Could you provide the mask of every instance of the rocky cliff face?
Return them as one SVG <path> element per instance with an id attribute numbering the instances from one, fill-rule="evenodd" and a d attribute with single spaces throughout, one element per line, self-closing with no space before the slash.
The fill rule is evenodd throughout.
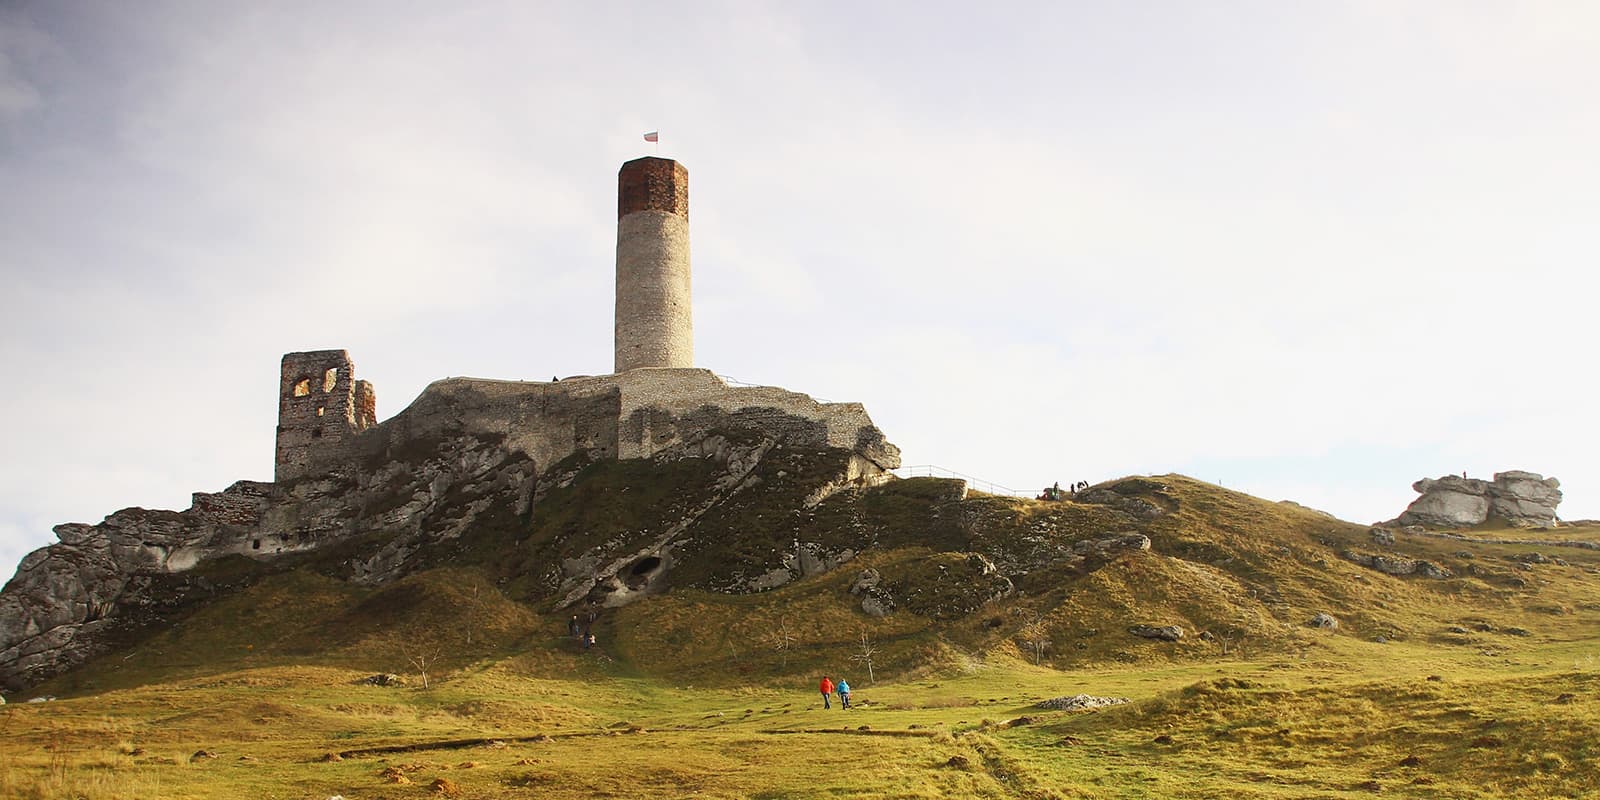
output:
<path id="1" fill-rule="evenodd" d="M 1412 486 L 1420 495 L 1396 520 L 1398 524 L 1442 528 L 1472 527 L 1496 517 L 1515 527 L 1550 527 L 1556 523 L 1556 508 L 1562 500 L 1559 480 L 1524 471 L 1509 471 L 1494 474 L 1492 482 L 1450 475 L 1437 479 L 1421 479 Z"/>
<path id="2" fill-rule="evenodd" d="M 639 370 L 628 374 L 545 385 L 454 379 L 433 384 L 409 409 L 325 454 L 317 474 L 277 484 L 242 481 L 217 494 L 195 494 L 193 507 L 181 512 L 125 509 L 96 524 L 57 525 L 59 542 L 28 555 L 0 594 L 0 684 L 11 689 L 32 685 L 162 625 L 189 607 L 275 570 L 305 567 L 361 584 L 378 584 L 454 559 L 493 564 L 522 598 L 550 607 L 576 604 L 619 605 L 676 583 L 721 591 L 757 591 L 848 561 L 861 543 L 802 541 L 790 531 L 741 540 L 740 527 L 780 509 L 802 513 L 841 489 L 874 484 L 898 463 L 898 453 L 857 404 L 822 404 L 780 389 L 728 387 L 702 370 Z"/>

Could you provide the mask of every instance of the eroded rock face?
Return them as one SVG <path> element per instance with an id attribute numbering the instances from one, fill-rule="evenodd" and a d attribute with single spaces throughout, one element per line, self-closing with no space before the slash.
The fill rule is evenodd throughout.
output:
<path id="1" fill-rule="evenodd" d="M 985 604 L 1013 593 L 1014 586 L 1010 579 L 1001 574 L 989 559 L 979 553 L 940 553 L 919 563 L 904 566 L 883 578 L 883 582 L 872 589 L 877 596 L 891 598 L 896 605 L 912 613 L 936 619 L 954 619 L 973 612 Z"/>
<path id="2" fill-rule="evenodd" d="M 886 588 L 881 585 L 882 579 L 878 570 L 869 568 L 861 572 L 849 590 L 851 595 L 860 597 L 860 606 L 863 612 L 872 617 L 885 617 L 895 609 L 895 602 Z"/>
<path id="3" fill-rule="evenodd" d="M 1129 628 L 1129 633 L 1138 637 L 1161 641 L 1174 642 L 1184 638 L 1184 631 L 1180 626 L 1172 625 L 1164 626 L 1136 625 Z"/>
<path id="4" fill-rule="evenodd" d="M 0 685 L 20 689 L 70 669 L 110 647 L 110 633 L 149 631 L 187 604 L 236 588 L 214 577 L 215 565 L 232 556 L 269 570 L 314 559 L 324 573 L 359 584 L 382 584 L 441 563 L 466 548 L 461 540 L 490 531 L 508 543 L 539 530 L 544 501 L 568 491 L 587 464 L 633 462 L 693 477 L 682 496 L 646 508 L 648 521 L 593 541 L 581 531 L 555 530 L 550 541 L 528 542 L 518 556 L 526 564 L 547 565 L 537 595 L 562 604 L 620 605 L 680 583 L 716 591 L 757 591 L 789 580 L 833 569 L 856 555 L 850 543 L 799 542 L 770 546 L 771 532 L 759 527 L 767 541 L 726 554 L 725 532 L 736 528 L 754 495 L 798 509 L 831 493 L 873 484 L 898 464 L 898 451 L 870 422 L 860 404 L 822 404 L 783 389 L 728 386 L 705 370 L 635 370 L 625 375 L 548 384 L 459 380 L 435 383 L 412 407 L 319 455 L 305 475 L 277 484 L 240 481 L 219 494 L 196 494 L 192 508 L 182 512 L 125 509 L 96 525 L 58 525 L 59 542 L 27 556 L 0 595 Z"/>
<path id="5" fill-rule="evenodd" d="M 1402 557 L 1358 552 L 1347 550 L 1340 553 L 1341 558 L 1389 575 L 1402 576 L 1417 574 L 1436 579 L 1451 578 L 1453 573 L 1446 568 L 1427 561 Z"/>
<path id="6" fill-rule="evenodd" d="M 1436 479 L 1422 479 L 1412 486 L 1421 495 L 1395 521 L 1402 525 L 1419 525 L 1436 528 L 1462 528 L 1482 524 L 1492 518 L 1499 518 L 1516 527 L 1549 527 L 1556 523 L 1556 509 L 1562 498 L 1559 480 L 1524 471 L 1508 471 L 1495 474 L 1492 482 L 1452 475 Z"/>

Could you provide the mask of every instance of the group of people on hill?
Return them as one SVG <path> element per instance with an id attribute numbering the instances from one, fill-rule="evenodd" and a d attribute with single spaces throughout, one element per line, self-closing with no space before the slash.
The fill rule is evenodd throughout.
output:
<path id="1" fill-rule="evenodd" d="M 830 699 L 832 695 L 837 694 L 841 709 L 850 709 L 850 699 L 851 689 L 847 681 L 842 676 L 835 684 L 828 675 L 823 675 L 819 685 L 825 709 L 831 708 Z"/>
<path id="2" fill-rule="evenodd" d="M 1041 494 L 1035 499 L 1051 501 L 1062 501 L 1082 490 L 1088 488 L 1090 484 L 1086 481 L 1079 481 L 1071 485 L 1070 490 L 1063 490 L 1057 481 L 1050 487 L 1045 488 Z"/>
<path id="3" fill-rule="evenodd" d="M 587 622 L 581 621 L 578 615 L 573 615 L 568 623 L 569 634 L 585 651 L 594 647 L 596 639 L 592 631 L 592 625 L 596 617 L 595 613 L 589 612 Z"/>

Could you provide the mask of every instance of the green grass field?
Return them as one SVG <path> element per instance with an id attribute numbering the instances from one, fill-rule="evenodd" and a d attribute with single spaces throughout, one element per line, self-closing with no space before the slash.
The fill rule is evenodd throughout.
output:
<path id="1" fill-rule="evenodd" d="M 1422 644 L 1374 644 L 1334 640 L 1314 646 L 1305 657 L 1061 672 L 998 653 L 913 680 L 855 681 L 857 709 L 823 711 L 808 674 L 795 675 L 792 686 L 732 683 L 689 686 L 641 676 L 602 652 L 568 652 L 564 643 L 459 669 L 425 689 L 354 686 L 361 671 L 331 667 L 262 667 L 42 703 L 6 706 L 0 726 L 0 796 L 12 798 L 126 798 L 675 797 L 737 798 L 932 797 L 1353 797 L 1374 793 L 1418 797 L 1581 797 L 1599 784 L 1600 670 L 1594 642 L 1528 643 L 1487 654 Z M 1128 697 L 1132 704 L 1087 712 L 1040 711 L 1037 700 L 1079 693 Z M 415 747 L 405 752 L 366 752 L 394 746 Z"/>
<path id="2" fill-rule="evenodd" d="M 663 798 L 1339 798 L 1343 797 L 1530 798 L 1600 796 L 1600 551 L 1547 544 L 1600 539 L 1599 530 L 1473 531 L 1476 538 L 1542 538 L 1546 544 L 1500 544 L 1403 535 L 1391 551 L 1448 567 L 1451 578 L 1396 577 L 1354 564 L 1339 554 L 1373 547 L 1366 528 L 1167 475 L 1178 509 L 1144 526 L 1153 548 L 1085 567 L 1035 569 L 1018 582 L 1018 592 L 951 620 L 901 610 L 882 618 L 867 617 L 846 589 L 863 567 L 913 577 L 950 557 L 907 542 L 862 554 L 844 568 L 759 594 L 733 596 L 681 589 L 609 611 L 595 624 L 600 646 L 585 653 L 563 635 L 566 613 L 518 597 L 515 579 L 471 563 L 438 567 L 380 588 L 359 587 L 306 568 L 279 573 L 174 621 L 158 633 L 43 685 L 0 709 L 0 798 Z M 1019 550 L 1044 521 L 1065 537 L 1095 536 L 1096 508 L 974 497 L 996 550 Z M 1038 710 L 1037 701 L 1078 693 L 1129 698 L 1129 704 L 1078 712 Z M 814 688 L 821 673 L 850 678 L 857 708 L 823 710 Z M 1180 624 L 1189 634 L 1175 643 L 1131 637 L 1130 624 Z M 401 673 L 407 687 L 359 685 L 375 672 Z M 1339 630 L 1313 629 L 1306 620 L 1324 610 L 1341 619 Z"/>

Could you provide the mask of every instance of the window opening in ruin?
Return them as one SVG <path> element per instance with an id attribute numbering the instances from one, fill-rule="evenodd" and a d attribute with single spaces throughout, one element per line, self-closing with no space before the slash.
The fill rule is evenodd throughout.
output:
<path id="1" fill-rule="evenodd" d="M 318 428 L 311 431 L 311 438 L 320 438 L 322 434 L 322 429 Z"/>
<path id="2" fill-rule="evenodd" d="M 316 413 L 317 416 L 320 417 L 324 416 L 325 412 L 325 407 L 318 407 Z"/>
<path id="3" fill-rule="evenodd" d="M 303 378 L 294 384 L 293 391 L 293 396 L 298 397 L 308 396 L 311 392 L 310 385 L 310 378 Z"/>
<path id="4" fill-rule="evenodd" d="M 330 368 L 325 373 L 323 377 L 323 393 L 331 392 L 337 381 L 338 368 Z"/>
<path id="5" fill-rule="evenodd" d="M 261 539 L 254 539 L 252 542 L 252 550 L 259 550 L 261 545 Z"/>

